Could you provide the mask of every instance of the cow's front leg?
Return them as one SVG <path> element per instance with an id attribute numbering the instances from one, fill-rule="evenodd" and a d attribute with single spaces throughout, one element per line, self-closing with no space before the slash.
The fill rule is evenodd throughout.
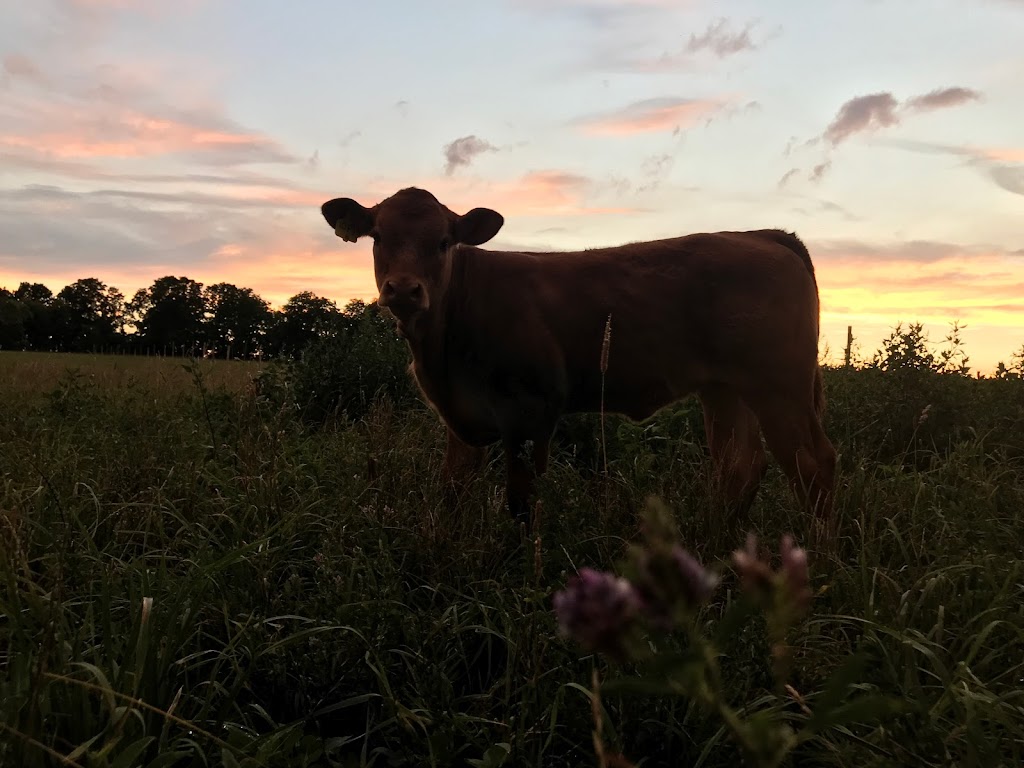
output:
<path id="1" fill-rule="evenodd" d="M 529 498 L 533 490 L 533 474 L 524 457 L 525 447 L 525 441 L 512 439 L 503 439 L 506 456 L 506 467 L 507 475 L 506 490 L 508 509 L 514 520 L 525 522 L 529 525 Z"/>
<path id="2" fill-rule="evenodd" d="M 507 469 L 507 496 L 509 512 L 516 521 L 526 522 L 528 527 L 533 527 L 530 511 L 530 497 L 534 494 L 536 478 L 546 471 L 549 453 L 550 433 L 544 435 L 534 440 L 532 451 L 532 468 L 527 460 L 525 442 L 508 439 L 504 440 Z"/>

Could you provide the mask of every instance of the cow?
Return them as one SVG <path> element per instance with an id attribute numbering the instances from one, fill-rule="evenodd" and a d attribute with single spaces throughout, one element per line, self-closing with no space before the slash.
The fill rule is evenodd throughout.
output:
<path id="1" fill-rule="evenodd" d="M 481 464 L 485 447 L 500 441 L 506 454 L 506 496 L 509 513 L 529 524 L 529 502 L 535 479 L 547 469 L 550 439 L 562 414 L 603 410 L 643 422 L 662 408 L 695 392 L 700 398 L 717 489 L 734 509 L 745 510 L 752 504 L 768 463 L 760 433 L 787 475 L 791 488 L 822 523 L 830 517 L 837 455 L 822 426 L 824 399 L 818 356 L 819 298 L 813 265 L 806 247 L 796 235 L 775 229 L 707 233 L 572 252 L 538 253 L 480 249 L 505 223 L 498 211 L 478 207 L 458 216 L 427 191 L 410 186 L 368 209 L 351 198 L 334 198 L 321 205 L 322 216 L 345 242 L 371 237 L 379 305 L 390 310 L 413 355 L 411 369 L 419 388 L 447 428 L 447 449 L 442 473 L 447 485 L 460 483 Z"/>

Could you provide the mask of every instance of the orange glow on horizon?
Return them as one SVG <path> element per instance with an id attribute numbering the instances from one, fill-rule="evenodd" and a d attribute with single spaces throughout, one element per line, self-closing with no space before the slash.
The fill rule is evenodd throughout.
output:
<path id="1" fill-rule="evenodd" d="M 998 253 L 971 254 L 969 272 L 964 271 L 966 256 L 954 255 L 924 263 L 903 259 L 884 260 L 837 254 L 815 261 L 822 302 L 822 352 L 832 364 L 842 359 L 847 326 L 852 325 L 860 360 L 868 360 L 897 323 L 923 322 L 934 344 L 939 346 L 954 319 L 967 326 L 963 336 L 972 371 L 992 374 L 998 361 L 1008 361 L 1024 342 L 1024 262 Z M 55 293 L 74 280 L 92 275 L 123 291 L 127 299 L 161 275 L 185 275 L 206 285 L 224 281 L 252 289 L 277 309 L 298 292 L 307 291 L 333 299 L 340 308 L 355 297 L 372 303 L 377 297 L 369 243 L 325 249 L 322 242 L 302 234 L 259 243 L 233 243 L 220 248 L 204 263 L 186 267 L 167 265 L 132 266 L 95 275 L 75 266 L 44 274 L 26 270 L 0 269 L 0 285 L 12 290 L 22 281 L 46 283 Z"/>

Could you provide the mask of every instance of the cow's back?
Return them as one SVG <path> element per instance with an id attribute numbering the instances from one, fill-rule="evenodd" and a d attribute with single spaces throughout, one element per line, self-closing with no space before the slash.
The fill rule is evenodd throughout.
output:
<path id="1" fill-rule="evenodd" d="M 770 376 L 779 367 L 816 365 L 818 325 L 817 291 L 810 262 L 798 238 L 776 230 L 698 234 L 670 239 L 569 253 L 522 253 L 459 249 L 464 263 L 454 288 L 461 310 L 456 319 L 487 369 L 503 364 L 562 389 L 564 409 L 585 412 L 599 407 L 603 382 L 605 408 L 641 418 L 709 382 L 747 382 Z M 610 316 L 610 336 L 606 372 L 601 372 L 602 344 Z"/>

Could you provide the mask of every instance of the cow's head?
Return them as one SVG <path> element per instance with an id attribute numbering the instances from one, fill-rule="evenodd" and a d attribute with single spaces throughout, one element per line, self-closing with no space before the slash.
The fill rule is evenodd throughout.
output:
<path id="1" fill-rule="evenodd" d="M 323 216 L 339 237 L 352 243 L 364 236 L 372 236 L 375 277 L 380 294 L 378 304 L 391 310 L 403 326 L 408 326 L 418 317 L 429 310 L 432 301 L 445 289 L 450 271 L 451 249 L 458 244 L 478 245 L 490 240 L 503 225 L 503 216 L 490 209 L 476 208 L 461 216 L 452 212 L 427 191 L 408 187 L 371 208 L 366 208 L 350 198 L 335 198 L 321 205 Z"/>

